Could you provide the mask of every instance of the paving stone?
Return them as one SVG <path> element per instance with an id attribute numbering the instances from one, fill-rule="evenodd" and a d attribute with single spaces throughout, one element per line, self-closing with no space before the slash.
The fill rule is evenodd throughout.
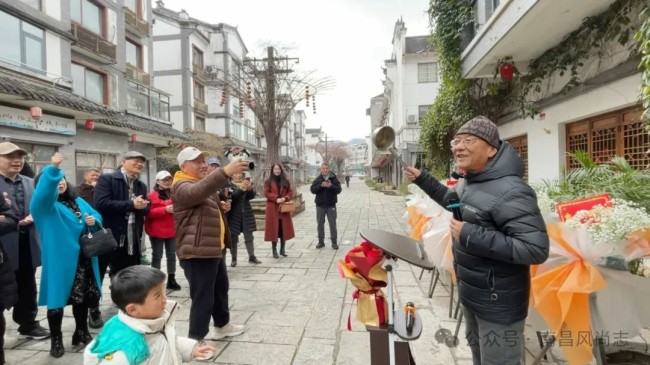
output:
<path id="1" fill-rule="evenodd" d="M 291 364 L 292 359 L 296 350 L 296 346 L 271 344 L 244 343 L 232 342 L 214 361 L 219 364 L 253 364 L 276 365 L 286 365 Z"/>
<path id="2" fill-rule="evenodd" d="M 333 340 L 309 338 L 303 338 L 298 348 L 296 355 L 292 364 L 295 365 L 314 365 L 331 364 L 333 361 L 333 357 L 335 346 L 335 341 Z"/>

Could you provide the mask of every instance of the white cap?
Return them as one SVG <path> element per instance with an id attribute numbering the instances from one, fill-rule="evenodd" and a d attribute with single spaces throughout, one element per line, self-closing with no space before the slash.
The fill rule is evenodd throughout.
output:
<path id="1" fill-rule="evenodd" d="M 156 174 L 156 180 L 164 180 L 165 178 L 172 177 L 171 173 L 165 170 L 162 170 Z"/>
<path id="2" fill-rule="evenodd" d="M 177 159 L 178 165 L 181 166 L 185 161 L 189 161 L 193 160 L 197 158 L 201 155 L 207 155 L 206 153 L 201 151 L 195 147 L 187 147 L 184 149 L 178 154 Z"/>

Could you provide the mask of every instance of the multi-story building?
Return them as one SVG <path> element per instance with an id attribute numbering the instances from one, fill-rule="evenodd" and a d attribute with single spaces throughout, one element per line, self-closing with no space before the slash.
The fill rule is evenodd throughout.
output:
<path id="1" fill-rule="evenodd" d="M 322 157 L 317 151 L 314 147 L 320 143 L 325 143 L 325 134 L 321 127 L 318 128 L 306 128 L 304 133 L 305 153 L 305 160 L 307 164 L 308 171 L 307 172 L 308 178 L 314 177 L 318 175 L 319 169 L 323 161 Z"/>
<path id="2" fill-rule="evenodd" d="M 366 173 L 366 166 L 369 162 L 368 143 L 360 143 L 344 146 L 348 152 L 349 156 L 346 160 L 345 174 L 352 176 L 364 176 Z"/>
<path id="3" fill-rule="evenodd" d="M 3 0 L 0 4 L 0 22 L 3 35 L 0 39 L 0 132 L 3 140 L 11 140 L 29 152 L 28 161 L 37 171 L 49 162 L 50 156 L 57 150 L 67 157 L 61 165 L 72 183 L 79 183 L 84 170 L 92 166 L 108 171 L 118 168 L 120 155 L 131 148 L 140 151 L 150 159 L 141 177 L 149 185 L 156 170 L 155 158 L 158 147 L 166 147 L 186 138 L 184 134 L 173 129 L 169 120 L 169 95 L 151 86 L 152 49 L 150 41 L 151 15 L 150 0 L 91 1 L 87 0 Z"/>
<path id="4" fill-rule="evenodd" d="M 219 86 L 214 80 L 235 79 L 233 86 L 240 90 L 244 88 L 241 68 L 248 51 L 236 27 L 224 23 L 212 24 L 191 17 L 183 10 L 178 12 L 165 8 L 159 1 L 153 11 L 156 21 L 153 27 L 154 59 L 153 63 L 156 86 L 171 94 L 171 113 L 175 129 L 182 131 L 193 130 L 207 132 L 223 137 L 226 147 L 242 146 L 252 153 L 257 165 L 262 165 L 265 145 L 253 112 L 238 98 L 236 93 Z"/>
<path id="5" fill-rule="evenodd" d="M 558 70 L 546 79 L 541 88 L 527 96 L 536 101 L 533 106 L 538 112 L 534 118 L 521 118 L 517 110 L 510 109 L 497 120 L 501 138 L 510 142 L 519 152 L 527 167 L 527 176 L 530 182 L 558 177 L 563 169 L 578 167 L 577 161 L 568 156 L 568 152 L 584 151 L 597 163 L 607 162 L 614 156 L 624 156 L 633 168 L 644 169 L 650 164 L 650 157 L 646 152 L 650 143 L 650 137 L 644 128 L 639 97 L 641 73 L 638 67 L 640 56 L 634 53 L 635 41 L 626 35 L 626 26 L 640 22 L 638 14 L 646 2 L 638 0 L 621 2 L 632 6 L 630 13 L 611 15 L 613 11 L 626 11 L 627 6 L 611 7 L 617 0 L 601 0 L 585 2 L 563 2 L 478 0 L 476 4 L 476 22 L 468 31 L 461 56 L 463 77 L 469 79 L 487 79 L 493 82 L 501 82 L 500 78 L 493 79 L 499 67 L 497 60 L 508 59 L 521 72 L 526 72 L 529 64 L 547 52 L 570 52 L 570 46 L 560 46 L 561 42 L 586 23 L 583 19 L 592 19 L 595 25 L 604 14 L 609 19 L 628 19 L 631 23 L 620 23 L 615 27 L 605 26 L 607 37 L 597 37 L 594 42 L 599 44 L 576 66 L 579 86 L 566 92 L 561 90 L 569 79 L 569 71 Z"/>
<path id="6" fill-rule="evenodd" d="M 306 115 L 303 110 L 291 110 L 290 117 L 284 125 L 281 132 L 280 147 L 281 160 L 286 169 L 290 170 L 293 181 L 304 181 L 307 177 L 307 166 L 305 152 L 305 129 Z"/>
<path id="7" fill-rule="evenodd" d="M 438 59 L 429 40 L 429 36 L 406 37 L 407 29 L 403 21 L 398 20 L 394 27 L 391 58 L 385 61 L 384 99 L 388 111 L 386 123 L 395 130 L 396 137 L 394 146 L 401 158 L 411 165 L 418 165 L 424 155 L 419 143 L 420 123 L 437 96 L 439 85 Z M 384 173 L 386 182 L 390 181 L 397 186 L 402 182 L 403 175 L 400 163 L 397 159 L 391 156 L 386 160 L 382 156 L 386 154 L 377 150 L 372 161 L 379 161 L 383 160 L 386 165 Z"/>

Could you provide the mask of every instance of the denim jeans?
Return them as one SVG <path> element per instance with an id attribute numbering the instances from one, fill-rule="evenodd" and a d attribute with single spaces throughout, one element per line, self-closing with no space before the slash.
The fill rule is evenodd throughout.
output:
<path id="1" fill-rule="evenodd" d="M 165 239 L 150 237 L 152 248 L 152 261 L 151 266 L 160 269 L 161 267 L 161 263 L 163 252 L 163 245 L 166 252 L 167 264 L 167 274 L 175 274 L 176 268 L 176 255 L 175 238 L 171 238 Z"/>

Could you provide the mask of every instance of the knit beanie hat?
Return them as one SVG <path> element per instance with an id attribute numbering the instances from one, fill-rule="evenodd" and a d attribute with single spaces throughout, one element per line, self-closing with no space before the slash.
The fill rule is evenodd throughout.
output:
<path id="1" fill-rule="evenodd" d="M 500 145 L 500 140 L 497 126 L 490 120 L 486 117 L 482 116 L 477 116 L 464 124 L 456 133 L 456 135 L 461 134 L 468 134 L 479 137 L 494 147 L 498 149 Z"/>

